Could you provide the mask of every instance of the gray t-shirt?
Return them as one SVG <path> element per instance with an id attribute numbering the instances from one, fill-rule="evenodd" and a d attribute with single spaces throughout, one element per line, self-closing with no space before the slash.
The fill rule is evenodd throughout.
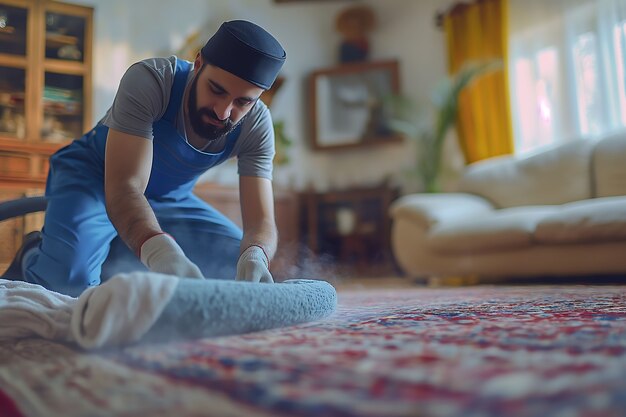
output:
<path id="1" fill-rule="evenodd" d="M 143 60 L 132 65 L 122 77 L 114 102 L 102 120 L 102 124 L 125 133 L 151 139 L 153 139 L 152 124 L 164 115 L 170 99 L 176 65 L 176 56 L 165 58 L 154 58 Z M 230 156 L 238 158 L 238 175 L 260 177 L 272 179 L 272 161 L 275 153 L 273 125 L 269 110 L 262 101 L 258 100 L 242 122 L 240 134 Z M 202 150 L 213 153 L 221 151 L 225 146 L 226 138 L 222 137 Z M 176 120 L 176 127 L 181 136 L 186 138 L 184 122 L 183 107 L 181 104 Z M 193 79 L 193 68 L 187 80 L 188 87 Z"/>

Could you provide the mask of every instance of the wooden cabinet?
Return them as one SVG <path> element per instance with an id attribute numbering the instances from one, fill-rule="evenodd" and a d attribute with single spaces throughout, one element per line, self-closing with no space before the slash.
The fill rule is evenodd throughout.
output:
<path id="1" fill-rule="evenodd" d="M 306 224 L 304 233 L 307 246 L 317 258 L 322 256 L 325 263 L 333 262 L 335 273 L 342 274 L 375 275 L 393 272 L 394 268 L 390 247 L 390 219 L 388 215 L 389 206 L 398 195 L 398 191 L 384 184 L 374 188 L 356 188 L 319 193 L 315 192 L 308 192 L 303 195 L 303 208 Z"/>
<path id="2" fill-rule="evenodd" d="M 92 99 L 92 33 L 93 9 L 49 0 L 0 0 L 0 201 L 44 192 L 49 156 L 58 149 L 81 135 L 91 127 Z M 21 243 L 22 236 L 33 228 L 40 228 L 40 216 L 30 216 L 38 220 L 32 221 L 25 219 L 0 223 L 0 239 L 3 243 L 0 269 L 7 256 L 11 258 Z"/>
<path id="3" fill-rule="evenodd" d="M 274 189 L 275 218 L 279 236 L 279 242 L 276 254 L 271 264 L 271 271 L 277 281 L 281 281 L 288 278 L 293 278 L 293 271 L 297 266 L 299 251 L 300 210 L 298 194 L 288 190 Z M 241 228 L 242 226 L 241 212 L 238 187 L 224 186 L 206 182 L 198 184 L 194 190 L 195 194 L 218 210 Z"/>

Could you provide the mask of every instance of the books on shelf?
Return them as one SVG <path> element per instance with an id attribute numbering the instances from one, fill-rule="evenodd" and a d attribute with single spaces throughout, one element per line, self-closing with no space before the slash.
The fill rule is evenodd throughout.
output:
<path id="1" fill-rule="evenodd" d="M 69 115 L 80 115 L 82 107 L 82 99 L 80 90 L 75 90 L 49 86 L 44 86 L 43 99 L 44 112 Z"/>

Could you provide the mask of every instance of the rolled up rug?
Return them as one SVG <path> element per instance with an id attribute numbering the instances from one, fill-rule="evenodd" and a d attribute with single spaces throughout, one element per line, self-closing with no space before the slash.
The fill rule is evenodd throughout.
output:
<path id="1" fill-rule="evenodd" d="M 336 309 L 337 299 L 335 288 L 325 281 L 307 280 L 289 280 L 282 283 L 271 284 L 231 281 L 181 279 L 174 293 L 159 317 L 142 338 L 142 341 L 155 342 L 239 334 L 292 325 L 321 319 L 330 315 Z"/>
<path id="2" fill-rule="evenodd" d="M 85 349 L 119 347 L 135 343 L 154 343 L 238 334 L 297 324 L 321 319 L 333 313 L 337 303 L 336 290 L 328 282 L 312 280 L 293 280 L 272 284 L 230 281 L 189 279 L 148 272 L 134 272 L 116 275 L 101 286 L 89 288 L 77 298 L 55 293 L 35 284 L 0 280 L 0 339 L 15 339 L 36 336 L 75 344 Z"/>

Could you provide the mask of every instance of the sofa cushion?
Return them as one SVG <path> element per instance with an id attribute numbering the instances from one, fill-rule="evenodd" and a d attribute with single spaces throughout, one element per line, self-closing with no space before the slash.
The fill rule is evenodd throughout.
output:
<path id="1" fill-rule="evenodd" d="M 626 195 L 626 135 L 621 134 L 609 137 L 598 142 L 595 148 L 592 161 L 595 197 L 623 196 Z"/>
<path id="2" fill-rule="evenodd" d="M 402 219 L 406 219 L 426 230 L 437 223 L 446 222 L 459 217 L 473 216 L 485 212 L 490 212 L 494 209 L 491 204 L 481 197 L 469 194 L 457 193 L 442 193 L 436 194 L 424 193 L 407 195 L 395 200 L 390 207 L 390 216 L 395 220 Z"/>
<path id="3" fill-rule="evenodd" d="M 536 225 L 544 218 L 557 212 L 559 208 L 551 206 L 527 206 L 496 210 L 476 215 L 466 216 L 441 223 L 434 226 L 427 240 L 427 244 L 431 249 L 441 253 L 449 254 L 513 249 L 517 249 L 531 246 Z"/>
<path id="4" fill-rule="evenodd" d="M 595 143 L 589 140 L 577 140 L 528 157 L 505 156 L 493 158 L 469 165 L 459 183 L 459 191 L 480 195 L 488 199 L 497 207 L 501 208 L 530 205 L 556 205 L 589 198 L 591 197 L 591 186 L 590 171 L 592 150 Z"/>
<path id="5" fill-rule="evenodd" d="M 545 244 L 584 243 L 614 241 L 626 239 L 626 197 L 606 197 L 602 198 L 581 201 L 561 206 L 558 211 L 540 221 L 537 225 L 534 238 L 537 242 Z"/>

